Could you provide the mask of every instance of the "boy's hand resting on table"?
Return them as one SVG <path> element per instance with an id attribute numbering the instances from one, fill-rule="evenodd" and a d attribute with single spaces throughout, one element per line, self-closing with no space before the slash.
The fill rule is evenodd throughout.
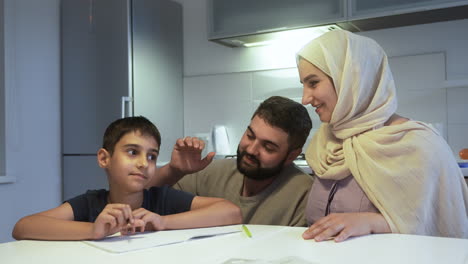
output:
<path id="1" fill-rule="evenodd" d="M 124 229 L 128 230 L 130 226 L 130 232 L 134 233 L 137 226 L 131 209 L 129 205 L 125 204 L 108 204 L 98 216 L 94 222 L 92 231 L 94 239 L 100 239 L 113 234 L 120 231 Z"/>
<path id="2" fill-rule="evenodd" d="M 337 242 L 343 241 L 350 237 L 365 235 L 373 233 L 387 233 L 391 232 L 390 228 L 382 215 L 378 213 L 333 213 L 320 219 L 312 225 L 303 233 L 302 237 L 305 239 L 315 239 L 317 242 L 325 240 L 333 239 Z"/>
<path id="3" fill-rule="evenodd" d="M 93 235 L 94 239 L 101 239 L 109 235 L 111 235 L 120 231 L 122 235 L 131 235 L 137 232 L 152 231 L 164 230 L 165 224 L 163 217 L 155 213 L 142 208 L 137 209 L 132 212 L 130 206 L 125 204 L 108 204 L 97 218 L 93 226 Z"/>
<path id="4" fill-rule="evenodd" d="M 150 211 L 143 208 L 140 208 L 133 211 L 133 217 L 135 218 L 135 222 L 138 226 L 138 230 L 139 232 L 150 231 L 157 231 L 164 230 L 166 225 L 165 218 L 160 215 Z"/>

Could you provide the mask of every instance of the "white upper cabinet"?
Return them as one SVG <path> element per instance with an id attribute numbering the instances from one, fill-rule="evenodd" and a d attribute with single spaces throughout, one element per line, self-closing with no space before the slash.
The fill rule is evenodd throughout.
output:
<path id="1" fill-rule="evenodd" d="M 349 13 L 351 19 L 356 18 L 369 17 L 373 17 L 399 14 L 432 10 L 450 8 L 462 5 L 467 5 L 468 1 L 452 0 L 387 0 L 383 1 L 367 0 L 350 0 Z"/>
<path id="2" fill-rule="evenodd" d="M 208 0 L 208 39 L 229 46 L 240 46 L 241 41 L 236 38 L 241 36 L 251 39 L 268 33 L 292 29 L 335 24 L 344 29 L 355 32 L 436 22 L 468 18 L 468 0 L 461 1 L 451 0 L 351 0 L 253 0 Z"/>
<path id="3" fill-rule="evenodd" d="M 348 0 L 347 11 L 348 21 L 345 25 L 346 29 L 354 28 L 357 31 L 364 31 L 387 28 L 423 24 L 468 18 L 468 1 L 444 0 L 387 0 L 383 1 L 363 0 Z"/>
<path id="4" fill-rule="evenodd" d="M 267 32 L 311 26 L 332 22 L 344 21 L 346 19 L 344 6 L 345 2 L 342 0 L 322 0 L 318 1 L 302 0 L 240 0 L 208 0 L 209 39 L 216 39 L 238 35 Z"/>

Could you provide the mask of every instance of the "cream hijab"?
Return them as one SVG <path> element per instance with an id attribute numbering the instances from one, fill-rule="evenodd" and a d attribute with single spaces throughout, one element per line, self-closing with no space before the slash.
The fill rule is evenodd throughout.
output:
<path id="1" fill-rule="evenodd" d="M 388 63 L 387 55 L 374 40 L 341 30 L 327 33 L 309 43 L 297 53 L 297 61 L 302 58 L 310 62 L 332 78 L 338 99 L 329 123 L 323 123 L 313 138 L 306 152 L 306 158 L 309 165 L 318 177 L 325 179 L 340 180 L 352 174 L 369 199 L 380 211 L 390 226 L 392 232 L 468 238 L 468 190 L 460 170 L 449 147 L 441 136 L 429 126 L 421 122 L 409 121 L 398 125 L 384 126 L 385 122 L 395 113 L 397 106 L 394 81 Z"/>

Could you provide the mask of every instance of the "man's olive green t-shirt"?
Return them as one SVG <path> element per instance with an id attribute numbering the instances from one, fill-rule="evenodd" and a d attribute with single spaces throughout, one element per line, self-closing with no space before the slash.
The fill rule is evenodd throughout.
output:
<path id="1" fill-rule="evenodd" d="M 306 226 L 305 210 L 308 194 L 312 184 L 313 178 L 292 164 L 283 168 L 272 183 L 260 193 L 251 197 L 244 197 L 240 196 L 243 185 L 243 175 L 238 171 L 235 159 L 224 159 L 220 160 L 214 160 L 208 167 L 201 171 L 193 174 L 187 175 L 174 185 L 174 188 L 192 193 L 199 196 L 216 197 L 227 199 L 240 207 L 243 215 L 243 223 L 248 224 L 276 225 L 293 226 Z"/>

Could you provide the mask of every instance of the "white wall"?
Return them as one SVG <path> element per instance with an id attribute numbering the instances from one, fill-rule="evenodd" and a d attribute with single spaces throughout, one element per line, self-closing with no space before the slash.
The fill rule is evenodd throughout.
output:
<path id="1" fill-rule="evenodd" d="M 11 232 L 14 225 L 18 219 L 26 215 L 54 207 L 61 203 L 60 126 L 60 71 L 59 26 L 59 0 L 5 0 L 6 48 L 6 67 L 8 73 L 6 80 L 8 87 L 6 93 L 7 104 L 6 109 L 6 155 L 7 175 L 16 177 L 16 182 L 7 184 L 0 184 L 0 208 L 2 212 L 0 219 L 0 242 L 12 241 Z"/>
<path id="2" fill-rule="evenodd" d="M 184 12 L 184 134 L 190 135 L 207 133 L 213 124 L 226 124 L 231 137 L 231 147 L 234 151 L 254 109 L 258 105 L 258 101 L 274 93 L 282 93 L 299 100 L 300 96 L 300 85 L 294 74 L 295 63 L 294 50 L 274 50 L 270 47 L 240 48 L 229 48 L 207 40 L 207 23 L 206 0 L 177 0 L 183 4 Z M 380 30 L 359 33 L 374 39 L 383 46 L 389 57 L 408 59 L 423 54 L 442 54 L 444 60 L 436 67 L 442 69 L 442 76 L 447 80 L 468 79 L 468 19 Z M 446 127 L 447 140 L 456 154 L 463 146 L 468 148 L 468 86 L 448 89 L 429 87 L 442 96 L 434 102 L 443 106 L 445 114 L 443 122 Z M 401 99 L 405 112 L 413 112 L 407 106 L 409 102 Z M 274 87 L 282 80 L 289 80 L 285 87 Z M 319 121 L 315 117 L 315 113 L 311 113 L 315 129 Z M 414 106 L 414 112 L 421 112 L 420 103 Z M 264 90 L 269 84 L 272 88 L 270 94 Z M 431 100 L 437 99 L 437 94 L 432 94 Z M 280 73 L 287 76 L 279 79 Z M 261 76 L 270 75 L 270 79 Z M 409 83 L 415 80 L 401 81 Z M 415 97 L 413 91 L 408 94 Z M 432 110 L 429 105 L 423 106 Z M 402 93 L 402 99 L 407 96 Z"/>

